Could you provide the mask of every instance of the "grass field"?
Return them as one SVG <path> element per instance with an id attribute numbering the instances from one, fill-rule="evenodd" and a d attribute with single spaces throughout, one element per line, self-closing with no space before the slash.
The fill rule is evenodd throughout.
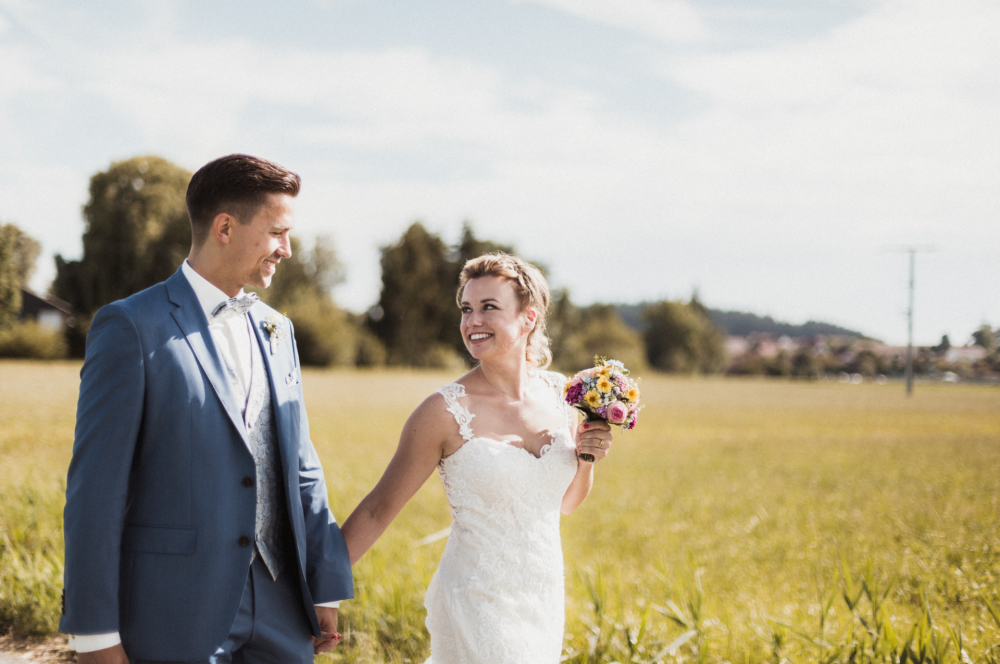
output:
<path id="1" fill-rule="evenodd" d="M 901 386 L 644 377 L 645 410 L 638 430 L 617 436 L 614 453 L 598 466 L 594 492 L 579 510 L 562 521 L 567 574 L 567 660 L 574 662 L 666 662 L 899 661 L 905 651 L 929 661 L 1000 662 L 1000 614 L 989 614 L 1000 595 L 1000 388 L 918 385 L 915 397 L 906 400 Z M 65 472 L 70 456 L 79 364 L 0 362 L 0 630 L 42 634 L 55 629 L 61 580 L 61 509 Z M 428 652 L 421 599 L 445 542 L 413 547 L 414 542 L 449 526 L 449 514 L 439 479 L 434 477 L 426 485 L 355 571 L 358 598 L 344 605 L 341 623 L 346 639 L 331 660 L 358 662 L 422 661 Z M 417 372 L 306 372 L 304 377 L 314 441 L 324 463 L 335 513 L 342 520 L 376 481 L 394 449 L 398 431 L 412 407 L 452 376 Z"/>

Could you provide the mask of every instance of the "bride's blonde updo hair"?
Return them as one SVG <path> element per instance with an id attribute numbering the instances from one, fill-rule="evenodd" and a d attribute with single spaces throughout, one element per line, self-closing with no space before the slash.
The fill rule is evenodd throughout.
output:
<path id="1" fill-rule="evenodd" d="M 466 262 L 461 272 L 456 300 L 461 307 L 464 288 L 470 280 L 485 277 L 499 277 L 509 280 L 519 301 L 519 310 L 523 312 L 531 308 L 536 309 L 537 315 L 533 329 L 529 332 L 526 353 L 528 363 L 540 369 L 546 369 L 551 362 L 552 356 L 546 331 L 546 314 L 550 299 L 549 285 L 539 269 L 517 257 L 501 252 L 482 255 Z"/>

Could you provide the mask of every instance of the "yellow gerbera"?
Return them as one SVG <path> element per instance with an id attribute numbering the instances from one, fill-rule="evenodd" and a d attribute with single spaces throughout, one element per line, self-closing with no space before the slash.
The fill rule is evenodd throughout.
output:
<path id="1" fill-rule="evenodd" d="M 584 400 L 593 408 L 598 408 L 601 404 L 601 398 L 598 393 L 598 392 L 594 390 L 590 390 L 585 394 Z"/>
<path id="2" fill-rule="evenodd" d="M 599 368 L 598 375 L 605 377 L 610 377 L 611 373 L 611 367 L 608 365 L 604 365 Z"/>
<path id="3" fill-rule="evenodd" d="M 598 390 L 602 393 L 609 393 L 613 388 L 613 384 L 606 376 L 601 376 L 598 380 L 596 385 Z"/>
<path id="4" fill-rule="evenodd" d="M 628 389 L 625 396 L 627 400 L 633 403 L 638 402 L 640 394 L 638 388 L 633 386 Z"/>

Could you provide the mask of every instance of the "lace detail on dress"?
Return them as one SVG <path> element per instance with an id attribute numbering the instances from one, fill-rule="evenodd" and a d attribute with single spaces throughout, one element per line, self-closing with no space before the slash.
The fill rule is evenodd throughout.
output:
<path id="1" fill-rule="evenodd" d="M 459 426 L 460 433 L 466 442 L 472 439 L 474 435 L 470 425 L 471 421 L 474 416 L 463 406 L 458 402 L 458 398 L 466 396 L 465 387 L 458 383 L 451 383 L 439 389 L 438 392 L 444 397 L 447 404 L 447 409 L 454 417 Z"/>
<path id="2" fill-rule="evenodd" d="M 568 380 L 564 375 L 558 372 L 546 371 L 540 373 L 542 378 L 554 391 L 560 408 L 566 414 L 567 422 L 571 430 L 574 428 L 578 421 L 578 411 L 574 408 L 565 402 L 564 396 L 565 392 L 565 386 Z"/>
<path id="3" fill-rule="evenodd" d="M 578 468 L 570 428 L 556 430 L 546 452 L 537 458 L 525 449 L 492 438 L 476 437 L 468 424 L 473 415 L 457 401 L 466 394 L 462 385 L 452 384 L 440 390 L 466 441 L 456 452 L 443 459 L 438 468 L 453 516 L 452 530 L 425 600 L 433 664 L 558 664 L 562 651 L 565 601 L 561 542 L 559 527 L 561 501 Z M 562 382 L 558 374 L 544 380 L 556 388 L 561 401 Z"/>

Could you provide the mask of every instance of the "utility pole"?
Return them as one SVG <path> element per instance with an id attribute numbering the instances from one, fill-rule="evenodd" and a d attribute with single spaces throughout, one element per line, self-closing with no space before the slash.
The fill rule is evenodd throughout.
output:
<path id="1" fill-rule="evenodd" d="M 907 316 L 908 318 L 908 342 L 906 354 L 906 365 L 905 369 L 906 385 L 906 395 L 911 397 L 913 389 L 913 321 L 914 299 L 915 275 L 915 257 L 917 249 L 913 247 L 908 248 L 909 258 L 909 300 Z"/>
<path id="2" fill-rule="evenodd" d="M 905 373 L 907 396 L 911 396 L 913 392 L 914 373 L 913 366 L 913 332 L 914 310 L 915 276 L 915 257 L 918 252 L 930 252 L 935 251 L 934 247 L 919 245 L 896 247 L 895 250 L 909 254 L 909 276 L 907 316 L 908 336 Z"/>

